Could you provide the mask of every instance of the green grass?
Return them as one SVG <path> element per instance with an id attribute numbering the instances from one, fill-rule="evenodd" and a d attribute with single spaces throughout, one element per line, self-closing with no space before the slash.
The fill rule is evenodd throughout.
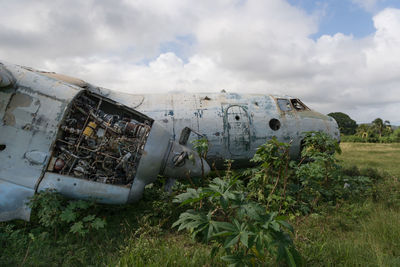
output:
<path id="1" fill-rule="evenodd" d="M 33 240 L 29 238 L 24 238 L 28 235 L 21 233 L 15 234 L 15 238 L 11 238 L 10 242 L 2 248 L 0 259 L 0 266 L 203 266 L 210 262 L 209 254 L 210 250 L 207 246 L 196 243 L 186 234 L 169 233 L 168 231 L 164 231 L 157 233 L 146 233 L 139 236 L 135 235 L 136 228 L 124 233 L 110 229 L 119 225 L 110 224 L 104 232 L 98 233 L 85 239 L 72 236 L 65 236 L 56 239 L 50 234 L 41 229 L 42 233 Z M 219 259 L 215 263 L 219 263 Z M 107 235 L 105 231 L 109 232 Z"/>
<path id="2" fill-rule="evenodd" d="M 385 144 L 365 143 L 341 143 L 342 154 L 338 155 L 338 159 L 343 161 L 343 166 L 348 167 L 355 165 L 361 168 L 365 168 L 370 167 L 386 172 L 396 177 L 400 177 L 400 143 Z"/>
<path id="3" fill-rule="evenodd" d="M 381 172 L 386 173 L 385 179 L 374 186 L 372 198 L 353 203 L 340 203 L 335 207 L 325 207 L 321 213 L 299 218 L 295 225 L 296 232 L 295 241 L 308 266 L 400 266 L 400 178 L 400 144 L 375 144 L 353 143 L 341 143 L 342 153 L 339 157 L 343 161 L 342 165 L 346 167 L 356 166 L 361 170 L 371 168 L 376 168 Z"/>
<path id="4" fill-rule="evenodd" d="M 211 262 L 209 255 L 210 255 L 210 248 L 207 246 L 196 242 L 190 239 L 187 235 L 183 235 L 174 233 L 170 233 L 155 237 L 146 236 L 129 240 L 126 248 L 122 250 L 117 266 L 152 266 L 156 267 L 161 266 L 206 266 L 210 264 L 214 266 L 224 266 L 218 256 Z"/>
<path id="5" fill-rule="evenodd" d="M 308 217 L 297 226 L 297 245 L 309 266 L 400 266 L 400 212 L 375 203 L 368 202 L 363 204 L 351 205 L 343 207 L 339 210 L 328 213 L 323 216 L 312 216 Z"/>
<path id="6" fill-rule="evenodd" d="M 85 237 L 67 234 L 60 229 L 57 234 L 41 226 L 33 219 L 31 223 L 19 221 L 0 223 L 0 266 L 179 266 L 224 266 L 217 255 L 213 261 L 208 257 L 212 247 L 203 245 L 190 239 L 188 233 L 178 233 L 169 227 L 182 210 L 170 202 L 170 198 L 158 196 L 159 191 L 147 191 L 144 200 L 137 204 L 118 207 L 114 206 L 99 206 L 97 212 L 98 216 L 106 218 L 107 224 L 106 228 Z M 341 143 L 343 153 L 339 157 L 346 167 L 357 166 L 361 169 L 371 167 L 375 167 L 390 174 L 382 181 L 374 187 L 372 197 L 361 201 L 339 203 L 335 206 L 326 206 L 321 208 L 319 213 L 297 218 L 293 223 L 295 230 L 295 242 L 304 259 L 307 266 L 400 266 L 400 179 L 400 144 L 383 144 Z"/>
<path id="7" fill-rule="evenodd" d="M 144 200 L 136 204 L 117 206 L 100 205 L 96 207 L 98 216 L 106 218 L 107 223 L 106 228 L 90 234 L 84 237 L 65 232 L 65 229 L 58 229 L 57 234 L 51 230 L 39 225 L 34 215 L 30 223 L 17 220 L 16 221 L 0 223 L 0 266 L 178 266 L 202 266 L 210 262 L 209 255 L 210 249 L 191 240 L 187 233 L 179 233 L 169 230 L 171 224 L 177 217 L 180 211 L 177 205 L 171 203 L 171 197 L 156 195 L 161 192 L 154 190 L 145 192 Z"/>

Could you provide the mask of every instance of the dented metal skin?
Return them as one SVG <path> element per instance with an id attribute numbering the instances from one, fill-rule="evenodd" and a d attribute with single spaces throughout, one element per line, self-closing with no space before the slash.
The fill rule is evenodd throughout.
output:
<path id="1" fill-rule="evenodd" d="M 120 98 L 117 93 L 106 93 L 77 79 L 52 73 L 39 72 L 31 69 L 2 62 L 0 68 L 0 222 L 15 219 L 29 220 L 31 210 L 27 205 L 28 200 L 37 192 L 46 189 L 54 189 L 69 197 L 81 199 L 93 199 L 101 203 L 120 204 L 137 201 L 141 198 L 145 186 L 155 181 L 160 174 L 166 177 L 185 179 L 189 176 L 200 176 L 202 172 L 202 165 L 206 174 L 209 170 L 209 166 L 191 149 L 174 141 L 174 136 L 160 123 L 141 113 L 136 111 L 133 105 L 118 101 Z M 145 144 L 140 149 L 140 157 L 135 163 L 135 172 L 133 180 L 126 184 L 112 184 L 108 182 L 100 182 L 90 177 L 84 178 L 71 175 L 60 174 L 58 163 L 50 160 L 58 156 L 67 149 L 59 147 L 60 137 L 69 136 L 66 132 L 65 123 L 72 107 L 78 97 L 86 93 L 107 101 L 109 110 L 114 108 L 116 112 L 133 115 L 144 121 L 151 121 L 151 128 L 146 136 Z M 123 165 L 127 155 L 113 159 Z M 122 134 L 114 133 L 119 141 L 129 138 Z M 87 120 L 79 133 L 86 131 L 89 125 Z M 76 146 L 89 140 L 81 138 Z M 71 152 L 66 151 L 74 157 L 80 158 Z M 111 131 L 111 126 L 104 131 Z"/>

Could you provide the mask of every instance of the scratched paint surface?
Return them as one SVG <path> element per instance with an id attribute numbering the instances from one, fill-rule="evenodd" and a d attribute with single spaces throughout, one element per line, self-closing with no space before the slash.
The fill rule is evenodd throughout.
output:
<path id="1" fill-rule="evenodd" d="M 234 105 L 230 105 L 226 108 L 225 112 L 224 133 L 228 134 L 227 135 L 228 149 L 231 154 L 235 156 L 239 156 L 245 151 L 250 151 L 250 122 L 248 114 L 244 107 Z"/>
<path id="2" fill-rule="evenodd" d="M 190 127 L 207 137 L 210 146 L 208 156 L 209 161 L 217 161 L 221 163 L 225 159 L 232 159 L 246 162 L 252 157 L 259 146 L 275 136 L 282 142 L 293 142 L 290 153 L 292 157 L 298 157 L 301 141 L 307 131 L 324 131 L 339 140 L 339 133 L 336 122 L 331 118 L 312 110 L 297 111 L 293 109 L 285 112 L 280 110 L 276 102 L 277 98 L 293 99 L 289 96 L 276 96 L 257 94 L 206 93 L 198 94 L 157 94 L 135 95 L 118 93 L 117 99 L 126 105 L 133 103 L 138 110 L 161 122 L 178 140 L 183 127 Z M 269 124 L 272 118 L 280 121 L 280 129 L 272 130 Z M 192 134 L 188 142 L 197 139 L 196 135 Z M 105 94 L 110 94 L 109 90 L 103 88 Z M 236 112 L 240 116 L 238 121 L 235 117 Z"/>

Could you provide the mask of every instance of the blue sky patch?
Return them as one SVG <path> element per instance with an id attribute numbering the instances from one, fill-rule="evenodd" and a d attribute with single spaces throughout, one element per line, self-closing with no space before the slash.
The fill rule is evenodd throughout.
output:
<path id="1" fill-rule="evenodd" d="M 375 31 L 372 18 L 378 12 L 388 7 L 400 8 L 400 1 L 396 0 L 378 0 L 375 6 L 368 10 L 367 10 L 350 0 L 287 0 L 292 5 L 301 8 L 309 14 L 316 14 L 320 17 L 318 32 L 309 37 L 316 39 L 325 34 L 333 35 L 339 32 L 348 35 L 352 35 L 356 38 L 362 38 L 374 33 Z"/>
<path id="2" fill-rule="evenodd" d="M 188 57 L 190 49 L 196 42 L 196 39 L 194 35 L 189 34 L 187 35 L 176 36 L 175 40 L 167 42 L 161 43 L 160 46 L 160 53 L 164 53 L 173 52 L 176 56 L 180 58 L 186 63 L 188 62 Z"/>

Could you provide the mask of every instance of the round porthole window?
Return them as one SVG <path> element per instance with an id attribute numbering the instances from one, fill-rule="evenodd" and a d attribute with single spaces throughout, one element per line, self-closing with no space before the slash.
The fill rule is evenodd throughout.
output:
<path id="1" fill-rule="evenodd" d="M 269 125 L 272 130 L 276 131 L 280 129 L 281 125 L 280 121 L 277 119 L 274 118 L 269 121 Z"/>

